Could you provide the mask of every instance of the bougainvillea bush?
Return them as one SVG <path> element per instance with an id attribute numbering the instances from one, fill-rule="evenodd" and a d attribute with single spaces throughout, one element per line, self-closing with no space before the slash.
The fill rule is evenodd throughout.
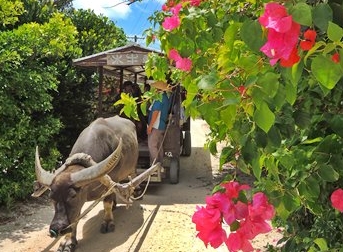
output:
<path id="1" fill-rule="evenodd" d="M 187 90 L 187 98 L 184 102 L 187 114 L 194 118 L 201 117 L 208 123 L 211 129 L 207 146 L 213 155 L 217 152 L 216 145 L 219 141 L 227 144 L 220 153 L 220 164 L 231 163 L 237 170 L 255 176 L 255 183 L 250 193 L 266 197 L 263 201 L 272 204 L 275 211 L 273 224 L 284 228 L 284 238 L 279 242 L 283 251 L 338 251 L 343 248 L 342 190 L 343 184 L 343 84 L 342 80 L 343 72 L 343 13 L 342 0 L 316 1 L 284 1 L 277 2 L 228 0 L 168 0 L 162 9 L 150 18 L 154 27 L 146 32 L 148 45 L 159 39 L 165 57 L 152 54 L 146 65 L 146 73 L 156 79 L 164 80 L 172 65 L 171 77 L 175 83 L 180 83 Z M 234 199 L 233 204 L 241 201 L 244 214 L 231 215 L 233 223 L 228 220 L 222 204 L 216 199 L 226 193 L 216 190 L 205 206 L 197 209 L 193 217 L 199 238 L 214 248 L 224 241 L 231 252 L 240 249 L 226 242 L 239 231 L 250 217 L 248 208 L 257 201 L 252 197 L 244 201 Z M 212 225 L 207 218 L 207 214 L 215 214 L 216 225 L 225 223 L 232 229 L 221 231 L 211 240 L 207 233 Z M 252 250 L 249 241 L 252 236 L 244 238 L 243 252 Z M 234 174 L 227 177 L 226 181 L 239 182 L 239 178 Z M 245 232 L 255 232 L 246 228 Z M 236 230 L 231 227 L 235 222 Z M 258 230 L 264 232 L 267 228 Z"/>

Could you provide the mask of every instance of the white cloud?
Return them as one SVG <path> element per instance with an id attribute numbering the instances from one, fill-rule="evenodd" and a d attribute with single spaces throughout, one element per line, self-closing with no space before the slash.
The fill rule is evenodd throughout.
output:
<path id="1" fill-rule="evenodd" d="M 124 19 L 128 17 L 130 15 L 131 11 L 130 6 L 125 3 L 121 3 L 125 0 L 99 0 L 93 1 L 95 0 L 74 0 L 73 3 L 74 8 L 79 9 L 90 9 L 92 10 L 98 15 L 102 14 L 103 16 L 110 17 L 108 18 L 114 17 L 117 19 Z M 161 0 L 156 0 L 159 1 Z"/>

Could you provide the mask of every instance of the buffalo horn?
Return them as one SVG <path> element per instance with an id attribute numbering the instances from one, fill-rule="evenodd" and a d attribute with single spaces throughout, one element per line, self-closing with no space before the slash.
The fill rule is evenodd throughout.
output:
<path id="1" fill-rule="evenodd" d="M 122 151 L 122 140 L 120 137 L 119 142 L 117 148 L 115 149 L 113 153 L 104 160 L 92 166 L 87 168 L 71 174 L 71 181 L 78 186 L 81 186 L 89 183 L 97 179 L 102 177 L 107 174 L 117 165 L 120 160 L 121 155 Z"/>
<path id="2" fill-rule="evenodd" d="M 40 162 L 39 155 L 38 146 L 36 147 L 35 160 L 35 171 L 37 179 L 38 182 L 43 185 L 48 187 L 50 186 L 55 175 L 43 169 Z"/>

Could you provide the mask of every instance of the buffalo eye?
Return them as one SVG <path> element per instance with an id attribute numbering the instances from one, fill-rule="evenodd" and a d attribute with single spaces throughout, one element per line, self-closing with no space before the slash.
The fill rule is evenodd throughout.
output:
<path id="1" fill-rule="evenodd" d="M 69 188 L 68 197 L 69 200 L 71 200 L 75 199 L 77 195 L 80 190 L 79 188 Z"/>

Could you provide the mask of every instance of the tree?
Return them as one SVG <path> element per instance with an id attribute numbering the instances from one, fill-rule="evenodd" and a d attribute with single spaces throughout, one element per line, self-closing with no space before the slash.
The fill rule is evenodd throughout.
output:
<path id="1" fill-rule="evenodd" d="M 72 66 L 72 59 L 122 45 L 125 41 L 124 33 L 105 17 L 95 15 L 92 11 L 74 11 L 70 6 L 71 1 L 53 1 L 27 0 L 22 3 L 18 1 L 9 1 L 1 2 L 3 28 L 0 33 L 0 117 L 2 124 L 0 131 L 0 205 L 10 206 L 13 201 L 24 198 L 31 194 L 33 181 L 35 180 L 34 163 L 34 157 L 35 147 L 39 145 L 40 153 L 49 168 L 54 169 L 57 165 L 58 160 L 68 155 L 71 146 L 80 132 L 94 117 L 92 106 L 94 98 L 94 89 L 97 85 L 96 78 L 93 73 L 79 70 Z M 91 21 L 86 28 L 86 19 Z"/>
<path id="2" fill-rule="evenodd" d="M 343 10 L 341 1 L 303 1 L 287 2 L 283 4 L 251 1 L 197 0 L 184 0 L 180 1 L 168 1 L 161 11 L 154 14 L 150 19 L 158 27 L 147 31 L 148 43 L 158 38 L 166 57 L 152 55 L 147 63 L 147 73 L 155 79 L 163 80 L 167 71 L 172 68 L 172 79 L 183 86 L 187 92 L 187 98 L 184 105 L 189 116 L 204 118 L 212 129 L 207 145 L 212 154 L 217 152 L 216 146 L 217 142 L 224 142 L 228 145 L 221 151 L 220 164 L 230 163 L 235 168 L 256 178 L 254 190 L 265 192 L 276 211 L 275 224 L 285 227 L 283 250 L 287 251 L 328 250 L 342 249 L 342 216 L 331 206 L 330 196 L 333 191 L 343 185 L 342 129 L 342 97 L 343 55 L 342 46 L 343 26 L 341 14 Z M 227 176 L 226 180 L 240 180 L 235 173 Z M 237 226 L 230 229 L 236 230 Z"/>
<path id="3" fill-rule="evenodd" d="M 76 29 L 71 22 L 60 14 L 56 14 L 46 23 L 41 25 L 36 23 L 25 24 L 14 30 L 1 32 L 0 37 L 1 50 L 0 55 L 0 81 L 1 85 L 0 94 L 0 115 L 2 123 L 0 130 L 0 161 L 1 165 L 0 174 L 0 179 L 2 186 L 0 190 L 0 203 L 10 205 L 14 199 L 25 198 L 31 190 L 34 177 L 33 165 L 34 161 L 34 149 L 36 145 L 40 146 L 44 154 L 49 150 L 51 168 L 54 167 L 53 163 L 58 155 L 53 139 L 61 127 L 60 121 L 52 116 L 52 92 L 57 89 L 58 84 L 56 62 L 60 61 L 66 54 L 73 54 L 77 53 Z"/>
<path id="4" fill-rule="evenodd" d="M 55 139 L 64 158 L 68 155 L 74 142 L 80 133 L 96 116 L 95 109 L 97 102 L 95 97 L 98 90 L 98 76 L 93 73 L 98 69 L 89 70 L 77 69 L 72 65 L 72 60 L 78 58 L 73 55 L 67 55 L 59 64 L 58 70 L 59 74 L 59 83 L 57 91 L 54 95 L 53 107 L 56 117 L 60 118 L 64 128 L 60 132 L 59 137 Z M 115 24 L 106 17 L 96 15 L 92 10 L 80 10 L 70 9 L 65 13 L 72 21 L 78 32 L 76 37 L 82 53 L 79 57 L 91 55 L 103 51 L 125 45 L 127 40 L 123 30 L 115 26 Z"/>
<path id="5" fill-rule="evenodd" d="M 19 1 L 13 1 L 1 0 L 0 3 L 0 14 L 1 12 L 0 18 L 0 22 L 2 25 L 1 29 L 0 30 L 3 30 L 6 26 L 11 25 L 12 25 L 18 21 L 18 16 L 20 16 L 23 12 L 24 10 L 22 2 L 18 0 Z"/>

